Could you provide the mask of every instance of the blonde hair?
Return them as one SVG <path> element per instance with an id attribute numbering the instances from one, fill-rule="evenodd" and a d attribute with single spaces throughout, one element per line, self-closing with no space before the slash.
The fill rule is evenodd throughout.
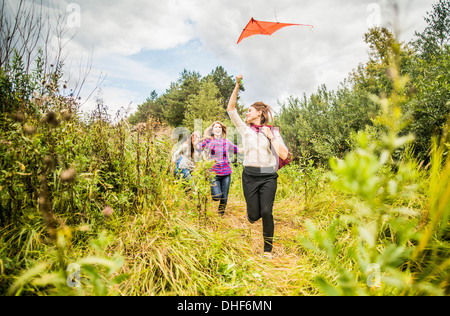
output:
<path id="1" fill-rule="evenodd" d="M 263 103 L 264 102 L 256 102 L 250 106 L 253 107 L 258 111 L 262 111 L 261 118 L 261 125 L 267 124 L 272 121 L 273 121 L 273 112 L 272 108 L 268 105 Z"/>

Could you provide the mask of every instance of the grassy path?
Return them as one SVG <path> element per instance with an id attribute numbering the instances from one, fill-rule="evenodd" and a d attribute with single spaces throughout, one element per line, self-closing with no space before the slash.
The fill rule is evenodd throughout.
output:
<path id="1" fill-rule="evenodd" d="M 322 217 L 322 212 L 329 213 L 333 203 L 333 196 L 319 197 L 320 204 L 305 206 L 303 197 L 296 194 L 285 194 L 276 199 L 274 206 L 275 236 L 273 254 L 273 259 L 262 258 L 263 250 L 262 219 L 251 225 L 246 218 L 246 205 L 237 181 L 236 186 L 230 195 L 224 217 L 217 215 L 217 201 L 208 205 L 207 220 L 199 219 L 193 199 L 187 199 L 175 204 L 164 203 L 164 207 L 130 216 L 121 226 L 112 251 L 121 253 L 126 261 L 122 272 L 131 276 L 120 286 L 119 295 L 211 295 L 216 296 L 231 295 L 248 296 L 257 295 L 270 296 L 321 295 L 313 279 L 320 273 L 329 272 L 322 260 L 308 252 L 301 246 L 300 239 L 306 236 L 305 220 Z M 178 208 L 171 212 L 173 207 Z"/>
<path id="2" fill-rule="evenodd" d="M 301 214 L 294 214 L 293 209 L 299 209 L 298 201 L 292 201 L 288 203 L 284 201 L 276 203 L 274 207 L 275 237 L 273 252 L 274 257 L 270 260 L 262 258 L 263 250 L 262 219 L 253 224 L 249 223 L 246 218 L 246 205 L 244 201 L 240 201 L 232 198 L 229 201 L 225 215 L 222 219 L 225 229 L 234 229 L 241 230 L 243 236 L 250 245 L 248 255 L 254 264 L 255 270 L 259 273 L 264 280 L 265 292 L 268 295 L 311 295 L 312 283 L 311 276 L 311 267 L 298 242 L 298 238 L 305 233 L 305 227 L 302 225 Z"/>

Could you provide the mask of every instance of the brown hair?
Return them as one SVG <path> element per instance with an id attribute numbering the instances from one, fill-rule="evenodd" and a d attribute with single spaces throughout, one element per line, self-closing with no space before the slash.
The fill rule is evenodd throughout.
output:
<path id="1" fill-rule="evenodd" d="M 186 142 L 189 146 L 190 152 L 191 160 L 194 160 L 194 156 L 195 150 L 194 146 L 192 142 L 192 138 L 195 134 L 196 135 L 200 138 L 201 138 L 201 136 L 200 132 L 196 131 L 194 131 L 186 141 Z"/>
<path id="2" fill-rule="evenodd" d="M 222 138 L 225 139 L 226 137 L 227 131 L 227 127 L 223 123 L 219 121 L 216 121 L 212 123 L 208 129 L 209 131 L 209 135 L 205 135 L 205 136 L 210 137 L 214 137 L 213 131 L 214 125 L 218 124 L 221 125 L 222 129 Z"/>
<path id="3" fill-rule="evenodd" d="M 253 107 L 258 111 L 262 111 L 261 118 L 261 125 L 267 124 L 271 121 L 273 121 L 273 112 L 272 108 L 268 105 L 267 105 L 262 102 L 256 102 L 250 106 Z"/>

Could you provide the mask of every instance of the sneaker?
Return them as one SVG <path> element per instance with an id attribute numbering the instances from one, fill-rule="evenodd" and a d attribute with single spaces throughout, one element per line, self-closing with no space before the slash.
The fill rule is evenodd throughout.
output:
<path id="1" fill-rule="evenodd" d="M 264 252 L 263 256 L 261 257 L 268 260 L 272 260 L 273 258 L 273 254 L 270 252 Z"/>
<path id="2" fill-rule="evenodd" d="M 247 220 L 252 224 L 256 222 L 254 221 L 252 221 L 249 217 L 247 213 Z"/>

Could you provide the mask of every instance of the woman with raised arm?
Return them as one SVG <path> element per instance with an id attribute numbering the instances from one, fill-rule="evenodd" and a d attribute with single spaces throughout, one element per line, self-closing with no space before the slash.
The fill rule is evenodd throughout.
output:
<path id="1" fill-rule="evenodd" d="M 229 101 L 227 111 L 233 123 L 239 132 L 242 138 L 244 150 L 244 159 L 243 163 L 244 167 L 242 178 L 243 191 L 247 206 L 247 218 L 252 224 L 261 218 L 263 222 L 264 258 L 272 259 L 274 228 L 273 213 L 272 215 L 274 201 L 277 188 L 277 180 L 278 176 L 277 171 L 287 160 L 290 154 L 278 130 L 268 124 L 273 115 L 270 107 L 262 102 L 257 102 L 250 106 L 246 114 L 246 122 L 244 123 L 238 114 L 236 108 L 236 103 L 241 81 L 243 77 L 240 75 L 236 77 L 236 84 Z"/>

